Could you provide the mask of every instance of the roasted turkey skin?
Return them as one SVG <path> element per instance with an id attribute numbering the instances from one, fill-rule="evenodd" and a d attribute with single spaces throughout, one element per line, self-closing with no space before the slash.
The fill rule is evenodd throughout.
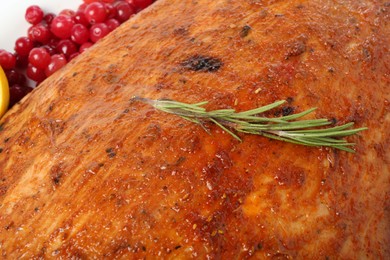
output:
<path id="1" fill-rule="evenodd" d="M 36 259 L 62 258 L 185 259 L 301 258 L 312 259 L 390 259 L 390 193 L 389 146 L 390 4 L 385 1 L 343 1 L 171 0 L 159 0 L 151 7 L 137 15 L 45 81 L 0 120 L 0 253 L 3 259 L 31 258 Z M 369 127 L 366 131 L 347 139 L 355 144 L 356 154 L 319 147 L 306 147 L 268 139 L 264 137 L 240 134 L 242 143 L 212 124 L 206 125 L 210 134 L 200 127 L 177 116 L 158 111 L 146 104 L 134 101 L 133 96 L 155 99 L 167 98 L 185 102 L 210 101 L 206 109 L 231 108 L 242 111 L 283 99 L 289 101 L 283 108 L 273 110 L 268 116 L 299 112 L 312 107 L 318 107 L 311 118 L 327 118 L 337 125 L 353 121 L 356 127 Z"/>

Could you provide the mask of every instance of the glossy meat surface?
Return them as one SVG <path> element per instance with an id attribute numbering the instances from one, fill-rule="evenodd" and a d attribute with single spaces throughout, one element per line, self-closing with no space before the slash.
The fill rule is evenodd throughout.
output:
<path id="1" fill-rule="evenodd" d="M 131 258 L 199 259 L 284 258 L 350 259 L 357 258 L 390 259 L 390 239 L 389 100 L 390 46 L 389 3 L 385 1 L 341 1 L 171 0 L 159 0 L 153 7 L 139 14 L 46 81 L 6 115 L 0 122 L 0 253 L 3 259 L 29 258 Z M 176 116 L 157 111 L 144 103 L 130 101 L 134 95 L 151 98 L 168 98 L 186 102 L 210 101 L 208 109 L 232 107 L 240 111 L 284 99 L 290 102 L 281 110 L 275 110 L 271 116 L 289 111 L 299 112 L 312 107 L 318 107 L 313 117 L 328 118 L 338 124 L 354 121 L 357 127 L 367 126 L 369 130 L 347 139 L 356 143 L 355 154 L 320 148 L 305 147 L 271 140 L 258 136 L 241 135 L 241 143 L 214 125 L 208 125 L 210 135 L 200 127 Z"/>

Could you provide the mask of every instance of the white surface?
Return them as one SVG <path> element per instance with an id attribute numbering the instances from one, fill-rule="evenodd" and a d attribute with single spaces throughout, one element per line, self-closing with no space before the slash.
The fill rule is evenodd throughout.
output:
<path id="1" fill-rule="evenodd" d="M 84 2 L 81 0 L 0 0 L 0 49 L 6 49 L 7 51 L 14 52 L 14 44 L 16 39 L 21 36 L 27 36 L 27 30 L 31 25 L 26 22 L 24 18 L 26 9 L 31 5 L 37 5 L 41 7 L 45 13 L 49 12 L 57 14 L 64 9 L 69 9 L 76 10 L 80 4 Z"/>

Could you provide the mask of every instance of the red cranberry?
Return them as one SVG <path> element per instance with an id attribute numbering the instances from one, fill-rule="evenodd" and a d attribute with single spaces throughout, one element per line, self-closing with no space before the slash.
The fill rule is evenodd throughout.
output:
<path id="1" fill-rule="evenodd" d="M 27 67 L 28 63 L 28 55 L 22 56 L 16 53 L 15 55 L 16 59 L 16 67 L 20 69 L 25 69 Z"/>
<path id="2" fill-rule="evenodd" d="M 110 31 L 108 27 L 105 23 L 99 23 L 91 26 L 90 31 L 90 38 L 92 42 L 96 42 L 108 34 Z"/>
<path id="3" fill-rule="evenodd" d="M 11 85 L 9 89 L 10 95 L 9 108 L 10 108 L 15 104 L 18 102 L 30 91 L 24 87 L 18 84 L 13 84 L 15 85 Z"/>
<path id="4" fill-rule="evenodd" d="M 81 53 L 78 52 L 76 52 L 71 55 L 70 56 L 68 60 L 70 61 L 76 57 Z"/>
<path id="5" fill-rule="evenodd" d="M 15 69 L 11 69 L 9 70 L 5 70 L 5 74 L 7 78 L 8 82 L 8 83 L 10 86 L 16 84 L 18 84 L 20 80 L 21 76 L 21 74 L 17 71 Z"/>
<path id="6" fill-rule="evenodd" d="M 115 6 L 117 11 L 116 18 L 118 21 L 122 23 L 128 20 L 132 15 L 136 13 L 136 10 L 128 3 L 123 1 L 119 1 Z"/>
<path id="7" fill-rule="evenodd" d="M 48 77 L 58 70 L 65 66 L 67 62 L 65 56 L 62 54 L 56 54 L 51 57 L 51 61 L 45 70 L 45 75 Z"/>
<path id="8" fill-rule="evenodd" d="M 19 76 L 19 80 L 18 84 L 24 86 L 26 86 L 26 83 L 27 79 L 25 75 L 26 74 L 20 73 Z"/>
<path id="9" fill-rule="evenodd" d="M 75 24 L 72 29 L 71 40 L 78 44 L 82 44 L 88 41 L 89 39 L 89 29 L 85 26 L 81 24 Z"/>
<path id="10" fill-rule="evenodd" d="M 80 53 L 84 52 L 84 51 L 94 45 L 92 44 L 94 43 L 88 42 L 87 42 L 83 44 L 79 47 L 79 51 Z"/>
<path id="11" fill-rule="evenodd" d="M 40 24 L 36 24 L 38 25 L 34 25 L 28 29 L 28 34 L 30 39 L 36 42 L 43 43 L 41 44 L 46 44 L 51 38 L 52 35 L 51 35 L 50 31 L 47 26 L 48 25 Z"/>
<path id="12" fill-rule="evenodd" d="M 64 54 L 66 58 L 69 58 L 73 53 L 77 52 L 78 48 L 75 43 L 68 39 L 66 39 L 59 41 L 59 42 L 56 49 L 57 49 L 57 52 L 60 53 Z"/>
<path id="13" fill-rule="evenodd" d="M 39 69 L 43 70 L 47 67 L 51 60 L 50 54 L 46 48 L 42 47 L 40 47 L 32 49 L 29 55 L 29 64 L 30 62 L 33 66 L 38 68 Z"/>
<path id="14" fill-rule="evenodd" d="M 16 65 L 16 57 L 11 53 L 3 49 L 0 49 L 0 66 L 4 69 L 13 69 Z"/>
<path id="15" fill-rule="evenodd" d="M 26 21 L 29 23 L 34 25 L 39 23 L 42 21 L 44 14 L 42 10 L 39 6 L 35 5 L 32 5 L 26 9 L 25 16 Z"/>
<path id="16" fill-rule="evenodd" d="M 56 36 L 61 39 L 66 39 L 70 37 L 72 28 L 75 23 L 73 19 L 69 16 L 65 15 L 59 15 L 54 18 L 51 24 L 51 32 Z"/>
<path id="17" fill-rule="evenodd" d="M 74 17 L 73 18 L 76 24 L 81 24 L 87 27 L 89 26 L 89 23 L 85 16 L 85 15 L 83 11 L 77 11 Z"/>
<path id="18" fill-rule="evenodd" d="M 137 8 L 137 10 L 141 10 L 144 9 L 153 3 L 153 0 L 127 0 L 128 2 Z"/>
<path id="19" fill-rule="evenodd" d="M 45 20 L 48 25 L 50 25 L 55 17 L 56 15 L 52 13 L 49 13 L 45 15 L 43 19 Z"/>
<path id="20" fill-rule="evenodd" d="M 27 37 L 20 37 L 16 40 L 14 49 L 18 55 L 27 56 L 33 47 L 33 43 L 31 39 Z"/>
<path id="21" fill-rule="evenodd" d="M 117 12 L 115 7 L 111 4 L 110 3 L 106 3 L 104 4 L 107 15 L 107 19 L 113 18 L 115 17 Z"/>
<path id="22" fill-rule="evenodd" d="M 84 11 L 86 19 L 87 19 L 90 24 L 94 24 L 104 22 L 106 19 L 107 15 L 105 7 L 103 3 L 99 2 L 93 2 L 86 7 Z"/>
<path id="23" fill-rule="evenodd" d="M 35 81 L 39 82 L 43 81 L 46 77 L 44 70 L 38 68 L 29 63 L 27 67 L 26 73 L 29 78 Z"/>
<path id="24" fill-rule="evenodd" d="M 119 21 L 113 18 L 108 20 L 105 23 L 109 29 L 109 31 L 112 31 L 118 27 L 119 27 L 120 23 Z"/>

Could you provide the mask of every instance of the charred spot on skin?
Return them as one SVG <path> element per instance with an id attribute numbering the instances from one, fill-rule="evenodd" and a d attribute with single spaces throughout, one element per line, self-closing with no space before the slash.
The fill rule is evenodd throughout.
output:
<path id="1" fill-rule="evenodd" d="M 14 228 L 14 221 L 12 221 L 3 228 L 6 230 L 8 230 L 12 228 L 13 226 Z"/>
<path id="2" fill-rule="evenodd" d="M 173 30 L 173 34 L 177 36 L 184 36 L 188 34 L 188 29 L 184 27 L 178 27 L 180 28 L 176 28 Z"/>
<path id="3" fill-rule="evenodd" d="M 116 154 L 113 148 L 108 148 L 107 147 L 106 152 L 109 158 L 112 158 L 116 156 Z"/>
<path id="4" fill-rule="evenodd" d="M 58 176 L 54 178 L 53 177 L 53 181 L 55 185 L 58 185 L 60 182 L 60 177 L 62 176 Z"/>
<path id="5" fill-rule="evenodd" d="M 292 57 L 298 56 L 302 54 L 306 51 L 306 43 L 302 40 L 298 40 L 292 43 L 287 45 L 287 51 L 285 55 L 285 58 L 286 60 Z"/>
<path id="6" fill-rule="evenodd" d="M 62 177 L 63 175 L 62 166 L 60 165 L 55 165 L 57 166 L 53 166 L 53 168 L 51 170 L 50 175 L 51 179 L 55 186 L 59 185 Z"/>
<path id="7" fill-rule="evenodd" d="M 4 124 L 0 124 L 0 132 L 4 130 Z"/>
<path id="8" fill-rule="evenodd" d="M 123 54 L 125 55 L 122 55 L 123 60 L 124 59 L 128 57 L 130 55 L 126 54 Z M 127 49 L 131 49 L 131 46 L 126 46 Z"/>
<path id="9" fill-rule="evenodd" d="M 156 90 L 157 91 L 161 91 L 162 89 L 166 89 L 167 85 L 163 83 L 158 83 L 153 86 Z"/>
<path id="10" fill-rule="evenodd" d="M 107 74 L 106 72 L 103 76 L 103 78 L 107 83 L 112 84 L 116 83 L 118 82 L 120 78 L 113 73 L 109 72 Z"/>
<path id="11" fill-rule="evenodd" d="M 290 106 L 285 106 L 287 107 L 283 107 L 275 112 L 274 115 L 275 116 L 287 116 L 293 114 L 293 113 L 295 109 L 294 107 Z"/>
<path id="12" fill-rule="evenodd" d="M 221 60 L 220 59 L 208 56 L 199 55 L 195 55 L 181 62 L 181 66 L 185 69 L 193 71 L 210 72 L 215 72 L 219 70 L 223 64 Z"/>
<path id="13" fill-rule="evenodd" d="M 282 110 L 282 114 L 283 116 L 287 116 L 293 114 L 294 110 L 294 107 L 288 106 L 287 107 L 283 107 Z"/>
<path id="14" fill-rule="evenodd" d="M 54 108 L 55 104 L 53 103 L 51 103 L 48 108 L 47 111 L 48 112 L 52 112 Z"/>
<path id="15" fill-rule="evenodd" d="M 370 61 L 372 57 L 370 50 L 367 48 L 363 47 L 362 51 L 364 58 L 366 61 Z"/>
<path id="16" fill-rule="evenodd" d="M 178 157 L 180 158 L 174 163 L 174 166 L 178 166 L 182 164 L 185 160 L 186 162 L 186 157 L 180 156 L 182 157 Z"/>
<path id="17" fill-rule="evenodd" d="M 183 84 L 183 85 L 187 83 L 187 79 L 183 78 L 181 78 L 180 77 L 179 82 Z"/>
<path id="18" fill-rule="evenodd" d="M 287 97 L 286 100 L 288 103 L 289 104 L 291 104 L 294 100 L 294 98 L 292 97 Z"/>
<path id="19" fill-rule="evenodd" d="M 0 187 L 0 196 L 5 195 L 8 190 L 9 187 L 5 185 L 1 186 Z"/>
<path id="20" fill-rule="evenodd" d="M 260 12 L 259 17 L 263 19 L 263 18 L 267 17 L 268 13 L 268 11 L 267 10 L 263 10 L 261 11 Z"/>
<path id="21" fill-rule="evenodd" d="M 88 87 L 87 89 L 87 93 L 90 95 L 94 95 L 96 92 L 94 88 L 92 87 Z"/>
<path id="22" fill-rule="evenodd" d="M 4 152 L 3 151 L 3 148 L 0 148 L 0 153 Z"/>
<path id="23" fill-rule="evenodd" d="M 248 37 L 248 35 L 252 28 L 248 25 L 246 25 L 241 29 L 240 36 L 241 38 L 245 38 L 247 35 Z"/>
<path id="24" fill-rule="evenodd" d="M 330 121 L 332 125 L 336 125 L 338 121 L 337 119 L 333 117 L 333 118 L 330 119 Z"/>

